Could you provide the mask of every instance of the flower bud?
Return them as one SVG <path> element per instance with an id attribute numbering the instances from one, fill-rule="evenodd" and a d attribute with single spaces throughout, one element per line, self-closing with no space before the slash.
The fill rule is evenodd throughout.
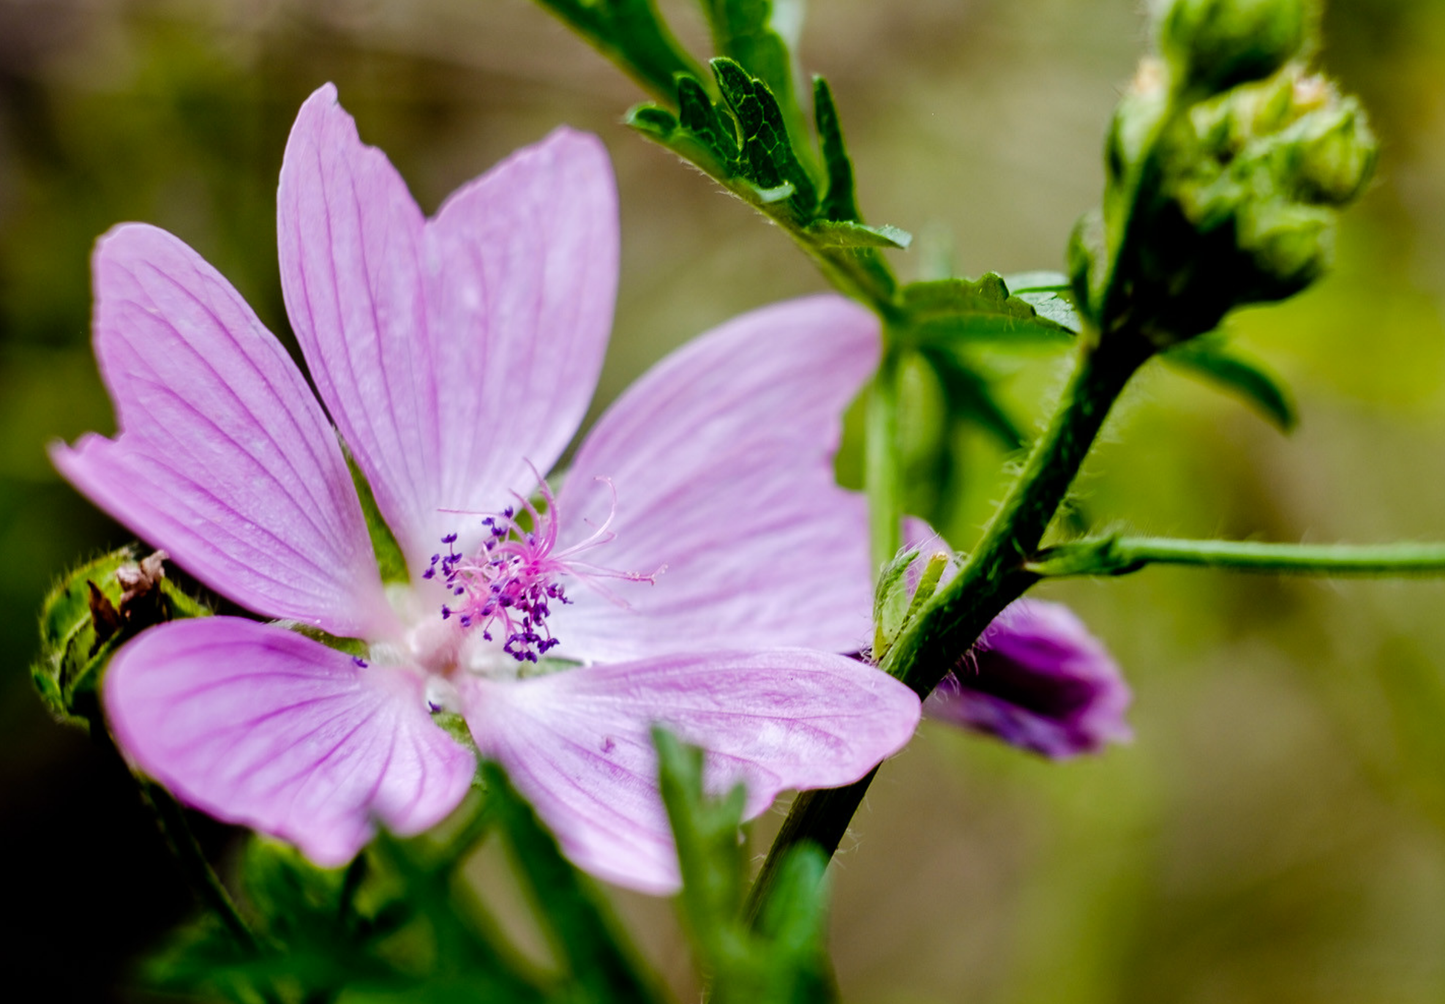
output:
<path id="1" fill-rule="evenodd" d="M 1371 176 L 1378 153 L 1378 145 L 1357 102 L 1351 98 L 1304 116 L 1289 131 L 1287 140 L 1293 159 L 1294 181 L 1301 200 L 1317 204 L 1346 205 L 1358 196 Z"/>
<path id="2" fill-rule="evenodd" d="M 1173 0 L 1162 12 L 1159 21 L 1159 45 L 1180 89 L 1218 93 L 1238 84 L 1267 78 L 1294 57 L 1304 43 L 1306 21 L 1303 0 Z"/>
<path id="3" fill-rule="evenodd" d="M 996 736 L 1009 744 L 1056 760 L 1101 750 L 1107 742 L 1127 741 L 1133 734 L 1123 718 L 1132 697 L 1115 661 L 1068 608 L 1060 604 L 1024 599 L 1011 604 L 993 622 L 963 664 L 944 680 L 925 703 L 925 712 L 932 717 Z"/>

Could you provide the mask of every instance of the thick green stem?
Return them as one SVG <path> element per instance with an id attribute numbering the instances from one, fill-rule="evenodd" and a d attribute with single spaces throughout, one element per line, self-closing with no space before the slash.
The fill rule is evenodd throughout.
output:
<path id="1" fill-rule="evenodd" d="M 885 348 L 885 354 L 871 384 L 867 402 L 865 452 L 865 488 L 868 501 L 871 558 L 875 574 L 896 555 L 901 545 L 902 502 L 898 442 L 898 361 L 896 352 Z"/>
<path id="2" fill-rule="evenodd" d="M 976 550 L 953 580 L 937 592 L 889 650 L 882 666 L 925 698 L 968 651 L 995 616 L 1039 578 L 1025 567 L 1025 559 L 1036 551 L 1119 393 L 1154 349 L 1147 341 L 1128 332 L 1119 332 L 1097 344 L 1081 341 L 1079 363 L 1047 431 L 1036 445 L 1020 478 L 988 527 Z M 813 841 L 831 855 L 836 849 L 877 770 L 844 788 L 799 793 L 752 889 L 748 909 L 754 913 L 774 881 L 786 850 L 803 841 Z"/>
<path id="3" fill-rule="evenodd" d="M 1116 575 L 1133 572 L 1149 564 L 1167 564 L 1219 568 L 1250 572 L 1304 575 L 1425 575 L 1445 573 L 1445 543 L 1405 543 L 1382 545 L 1299 544 L 1240 541 L 1112 537 L 1077 541 L 1049 548 L 1025 565 L 1027 571 L 1039 576 Z"/>

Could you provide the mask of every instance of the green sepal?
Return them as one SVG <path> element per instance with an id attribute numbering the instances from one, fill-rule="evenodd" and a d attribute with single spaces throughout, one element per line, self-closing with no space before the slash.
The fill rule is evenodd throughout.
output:
<path id="1" fill-rule="evenodd" d="M 721 57 L 712 60 L 711 65 L 720 89 L 739 124 L 742 154 L 748 180 L 761 189 L 773 189 L 789 183 L 795 188 L 789 201 L 794 212 L 801 220 L 808 221 L 815 216 L 818 206 L 817 189 L 794 152 L 778 101 L 764 82 L 752 76 L 734 60 Z"/>
<path id="2" fill-rule="evenodd" d="M 856 202 L 854 174 L 850 159 L 847 153 L 839 118 L 829 85 L 822 76 L 814 76 L 814 102 L 815 118 L 828 184 L 821 206 L 821 213 L 826 219 L 836 221 L 862 221 Z"/>
<path id="3" fill-rule="evenodd" d="M 1162 354 L 1161 358 L 1178 370 L 1201 379 L 1242 400 L 1284 433 L 1292 432 L 1298 422 L 1298 414 L 1292 394 L 1281 378 L 1260 361 L 1238 351 L 1217 335 L 1206 335 L 1178 344 Z"/>
<path id="4" fill-rule="evenodd" d="M 906 574 L 922 556 L 921 548 L 911 548 L 901 553 L 884 567 L 875 586 L 874 607 L 875 635 L 872 662 L 881 662 L 900 633 L 904 630 L 932 596 L 953 558 L 949 552 L 939 550 L 929 554 L 920 570 L 916 585 L 910 585 Z"/>
<path id="5" fill-rule="evenodd" d="M 820 247 L 907 249 L 912 240 L 912 235 L 901 229 L 890 225 L 870 226 L 855 222 L 824 219 L 810 224 L 806 229 L 806 233 Z"/>
<path id="6" fill-rule="evenodd" d="M 380 510 L 368 481 L 343 442 L 343 450 L 359 499 L 383 583 L 410 584 L 409 573 L 405 557 L 395 536 Z"/>
<path id="7" fill-rule="evenodd" d="M 881 568 L 874 590 L 874 618 L 875 630 L 872 657 L 875 662 L 880 660 L 904 623 L 910 602 L 906 578 L 907 571 L 920 554 L 919 548 L 909 548 L 897 555 Z"/>
<path id="8" fill-rule="evenodd" d="M 97 693 L 104 668 L 120 645 L 146 628 L 165 621 L 210 615 L 210 609 L 185 593 L 167 578 L 162 577 L 149 592 L 128 597 L 117 576 L 123 568 L 139 569 L 140 549 L 129 545 L 92 560 L 71 571 L 54 586 L 43 603 L 40 619 L 41 651 L 31 668 L 32 679 L 44 703 L 58 721 L 86 728 L 99 712 Z"/>
<path id="9" fill-rule="evenodd" d="M 911 283 L 902 289 L 902 300 L 906 321 L 898 328 L 917 343 L 938 342 L 944 343 L 1007 336 L 1006 340 L 1016 344 L 1023 338 L 1063 343 L 1073 336 L 1069 328 L 1043 314 L 1029 301 L 1011 294 L 1005 280 L 996 273 L 988 273 L 976 280 L 953 278 Z"/>

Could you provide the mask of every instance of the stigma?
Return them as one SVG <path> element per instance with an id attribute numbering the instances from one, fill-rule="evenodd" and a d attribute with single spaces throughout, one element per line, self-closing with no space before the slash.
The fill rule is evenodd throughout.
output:
<path id="1" fill-rule="evenodd" d="M 485 642 L 500 642 L 502 651 L 519 662 L 535 663 L 561 643 L 547 625 L 554 606 L 571 604 L 561 579 L 569 575 L 595 589 L 617 604 L 628 606 L 594 581 L 599 577 L 653 583 L 666 566 L 648 575 L 610 570 L 575 560 L 580 553 L 610 542 L 616 536 L 608 529 L 616 512 L 615 488 L 609 518 L 587 539 L 562 551 L 557 549 L 561 514 L 555 497 L 544 479 L 537 477 L 542 508 L 514 492 L 518 505 L 481 518 L 482 541 L 473 553 L 457 552 L 458 533 L 452 532 L 440 539 L 446 550 L 432 555 L 423 579 L 438 580 L 448 593 L 448 602 L 440 608 L 441 618 L 482 637 Z"/>

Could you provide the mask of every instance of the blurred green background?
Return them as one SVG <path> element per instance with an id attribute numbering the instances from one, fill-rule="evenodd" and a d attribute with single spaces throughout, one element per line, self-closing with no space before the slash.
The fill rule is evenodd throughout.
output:
<path id="1" fill-rule="evenodd" d="M 623 269 L 615 333 L 597 404 L 603 404 L 665 351 L 739 311 L 824 287 L 782 235 L 618 124 L 639 93 L 607 63 L 524 0 L 0 0 L 0 652 L 0 854 L 5 968 L 50 980 L 49 999 L 112 1000 L 129 961 L 187 911 L 187 897 L 133 796 L 78 736 L 49 722 L 29 686 L 36 609 L 53 576 L 80 557 L 129 539 L 54 475 L 43 445 L 114 424 L 88 349 L 89 253 L 96 237 L 119 220 L 146 220 L 178 233 L 230 278 L 274 331 L 287 332 L 276 267 L 273 195 L 287 129 L 305 95 L 332 79 L 366 140 L 387 150 L 429 212 L 453 188 L 561 121 L 600 134 L 612 152 L 622 195 Z M 1408 1004 L 1445 1000 L 1445 591 L 1436 581 L 1331 583 L 1154 569 L 1123 580 L 1046 588 L 1075 606 L 1118 656 L 1135 688 L 1136 743 L 1089 762 L 1055 766 L 933 726 L 883 770 L 837 865 L 833 946 L 845 999 L 857 1002 L 1332 1002 Z M 1338 272 L 1294 303 L 1237 316 L 1234 336 L 1294 383 L 1303 424 L 1287 439 L 1232 401 L 1164 370 L 1146 370 L 1116 415 L 1080 486 L 1081 507 L 1099 524 L 1151 533 L 1323 541 L 1445 537 L 1445 4 L 1420 0 L 1335 0 L 1326 18 L 1323 64 L 1366 100 L 1384 144 L 1380 179 L 1341 231 Z M 808 69 L 829 75 L 842 111 L 869 220 L 953 235 L 961 274 L 1058 267 L 1073 219 L 1098 200 L 1102 128 L 1146 35 L 1133 0 L 813 0 L 800 52 Z M 981 440 L 963 442 L 971 475 L 947 525 L 953 544 L 967 548 L 1000 491 L 1009 459 Z M 667 904 L 618 895 L 648 953 L 680 988 L 690 986 Z M 1039 354 L 1011 366 L 1006 395 L 1030 423 L 1062 379 L 1062 356 Z M 691 4 L 662 5 L 697 52 L 704 34 Z M 495 860 L 475 863 L 477 882 L 506 885 Z M 776 813 L 753 836 L 760 852 Z"/>

